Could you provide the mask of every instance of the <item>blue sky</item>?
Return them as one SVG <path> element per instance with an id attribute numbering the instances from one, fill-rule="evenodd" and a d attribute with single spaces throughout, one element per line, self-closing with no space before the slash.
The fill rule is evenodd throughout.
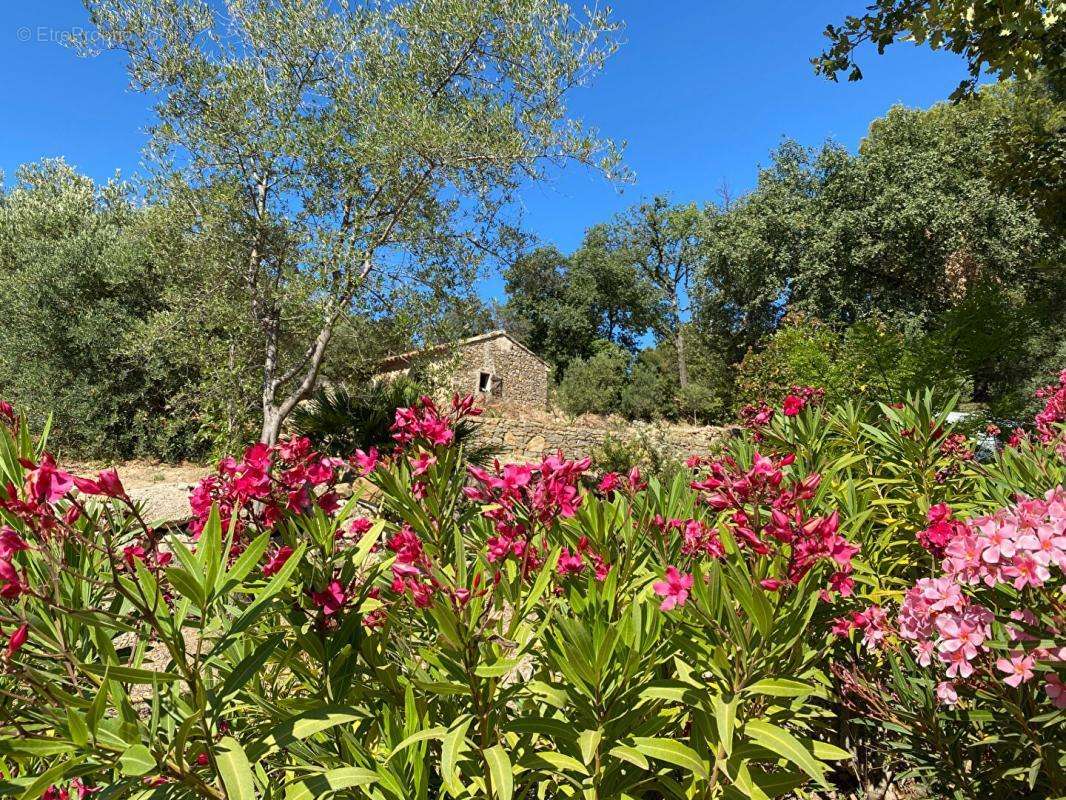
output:
<path id="1" fill-rule="evenodd" d="M 809 0 L 805 2 L 722 2 L 718 0 L 615 0 L 615 16 L 625 22 L 624 45 L 590 87 L 579 90 L 571 100 L 571 113 L 610 137 L 627 142 L 625 161 L 638 180 L 621 191 L 590 172 L 571 167 L 546 185 L 530 186 L 521 195 L 525 228 L 567 252 L 578 244 L 585 229 L 646 196 L 664 192 L 677 201 L 710 202 L 724 183 L 735 196 L 752 188 L 758 167 L 786 135 L 810 146 L 831 138 L 854 150 L 872 121 L 895 103 L 923 107 L 945 98 L 966 74 L 961 58 L 899 43 L 880 56 L 868 51 L 863 60 L 865 81 L 832 83 L 814 75 L 808 59 L 821 50 L 824 26 L 860 10 L 867 0 Z M 59 42 L 68 31 L 89 28 L 86 12 L 77 0 L 39 0 L 33 3 L 8 3 L 0 16 L 0 105 L 4 111 L 0 134 L 0 167 L 9 178 L 20 163 L 59 155 L 83 172 L 97 179 L 138 173 L 150 118 L 150 100 L 128 90 L 121 56 L 110 52 L 84 60 Z M 479 288 L 483 297 L 503 299 L 500 279 L 490 278 Z"/>

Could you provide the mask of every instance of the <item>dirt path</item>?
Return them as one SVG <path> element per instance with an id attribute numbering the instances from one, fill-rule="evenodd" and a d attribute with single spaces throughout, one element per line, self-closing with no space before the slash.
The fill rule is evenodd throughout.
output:
<path id="1" fill-rule="evenodd" d="M 127 491 L 134 500 L 144 503 L 146 519 L 151 522 L 166 523 L 180 523 L 188 520 L 190 513 L 188 502 L 189 493 L 199 479 L 212 472 L 212 466 L 192 463 L 166 464 L 142 461 L 129 461 L 114 465 Z M 81 475 L 90 475 L 108 465 L 79 463 L 70 465 L 71 471 Z"/>

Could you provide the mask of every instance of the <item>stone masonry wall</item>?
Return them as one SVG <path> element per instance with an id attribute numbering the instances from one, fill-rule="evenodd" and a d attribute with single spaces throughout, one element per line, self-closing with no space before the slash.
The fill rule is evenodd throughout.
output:
<path id="1" fill-rule="evenodd" d="M 480 376 L 482 372 L 490 373 L 499 383 L 499 396 L 505 403 L 541 409 L 546 408 L 548 396 L 548 375 L 549 369 L 545 363 L 506 336 L 501 335 L 488 339 L 458 346 L 456 357 L 457 363 L 452 378 L 453 390 L 461 394 L 478 394 Z M 490 394 L 480 395 L 483 402 L 491 403 L 495 399 Z"/>
<path id="2" fill-rule="evenodd" d="M 500 460 L 525 461 L 537 460 L 546 454 L 562 451 L 566 457 L 577 458 L 588 456 L 609 436 L 622 441 L 629 441 L 643 435 L 659 452 L 682 460 L 693 453 L 705 454 L 717 451 L 724 439 L 730 435 L 730 429 L 715 427 L 696 427 L 680 425 L 653 425 L 639 422 L 608 427 L 562 424 L 545 420 L 525 419 L 515 416 L 485 416 L 478 418 L 478 442 L 487 444 L 500 451 Z"/>
<path id="3" fill-rule="evenodd" d="M 510 406 L 519 406 L 544 411 L 548 406 L 549 366 L 531 352 L 504 334 L 500 333 L 412 355 L 402 364 L 380 373 L 379 379 L 390 380 L 415 368 L 422 370 L 438 385 L 435 399 L 447 403 L 454 394 L 473 394 L 481 405 L 503 402 Z M 494 393 L 479 391 L 482 373 L 490 374 L 498 391 Z"/>

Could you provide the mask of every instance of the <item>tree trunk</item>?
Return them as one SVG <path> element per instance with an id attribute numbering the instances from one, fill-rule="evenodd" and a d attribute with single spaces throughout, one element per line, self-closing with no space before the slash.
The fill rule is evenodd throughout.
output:
<path id="1" fill-rule="evenodd" d="M 340 311 L 329 314 L 314 341 L 306 353 L 282 374 L 278 374 L 277 324 L 266 324 L 267 342 L 264 360 L 262 395 L 263 424 L 261 429 L 260 442 L 270 445 L 276 444 L 284 421 L 300 402 L 309 396 L 313 390 Z M 299 377 L 300 383 L 279 404 L 278 393 L 279 387 Z"/>
<path id="2" fill-rule="evenodd" d="M 271 403 L 269 406 L 264 402 L 263 413 L 263 423 L 259 442 L 272 446 L 277 442 L 283 420 L 277 408 Z"/>
<path id="3" fill-rule="evenodd" d="M 680 304 L 678 296 L 675 291 L 673 303 L 676 326 L 675 343 L 677 352 L 679 376 L 679 385 L 681 389 L 687 388 L 688 380 L 688 374 L 686 357 L 685 352 L 684 331 L 680 315 Z"/>

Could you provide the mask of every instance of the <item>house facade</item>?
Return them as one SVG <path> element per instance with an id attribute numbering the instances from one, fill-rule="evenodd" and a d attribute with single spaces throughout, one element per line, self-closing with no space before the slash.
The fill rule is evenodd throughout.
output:
<path id="1" fill-rule="evenodd" d="M 474 394 L 483 403 L 499 402 L 542 409 L 547 408 L 550 365 L 504 330 L 497 330 L 462 340 L 389 357 L 379 365 L 379 377 L 386 380 L 415 370 L 427 375 L 439 386 L 441 395 Z"/>

